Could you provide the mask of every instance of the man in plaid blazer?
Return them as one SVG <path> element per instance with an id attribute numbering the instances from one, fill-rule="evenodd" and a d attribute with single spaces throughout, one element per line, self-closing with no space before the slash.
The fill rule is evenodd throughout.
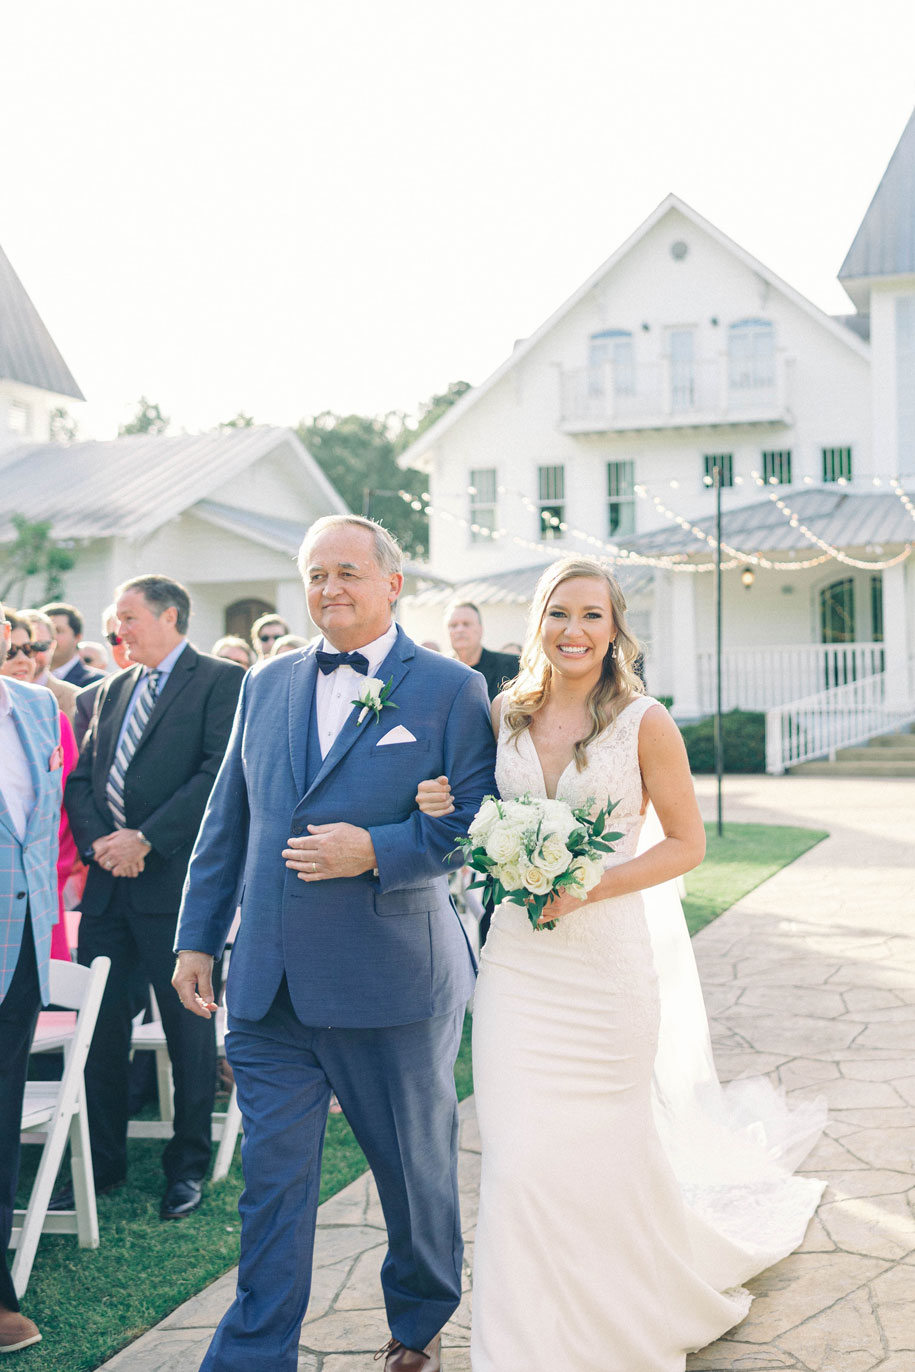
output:
<path id="1" fill-rule="evenodd" d="M 35 1324 L 21 1313 L 5 1258 L 11 1231 L 19 1162 L 20 1119 L 30 1044 L 41 1003 L 47 1004 L 51 929 L 58 915 L 56 877 L 57 841 L 60 813 L 62 752 L 60 747 L 58 706 L 48 690 L 0 676 L 0 1352 L 11 1352 L 38 1342 L 41 1336 Z M 0 665 L 5 660 L 10 640 L 10 626 L 0 604 Z"/>

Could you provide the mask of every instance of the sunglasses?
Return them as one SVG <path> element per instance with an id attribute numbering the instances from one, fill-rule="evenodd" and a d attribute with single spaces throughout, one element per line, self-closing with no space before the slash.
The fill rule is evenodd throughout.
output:
<path id="1" fill-rule="evenodd" d="M 115 632 L 110 632 L 106 634 L 106 639 L 111 646 L 119 646 L 123 641 L 120 635 Z"/>
<path id="2" fill-rule="evenodd" d="M 52 640 L 33 640 L 31 646 L 34 654 L 43 653 L 47 652 L 52 646 Z"/>
<path id="3" fill-rule="evenodd" d="M 260 633 L 258 637 L 260 642 L 263 644 L 274 641 L 285 636 L 285 631 L 279 631 L 275 633 Z"/>
<path id="4" fill-rule="evenodd" d="M 35 645 L 31 643 L 23 644 L 11 644 L 8 650 L 7 656 L 8 660 L 12 660 L 20 653 L 26 657 L 31 657 L 35 650 Z"/>

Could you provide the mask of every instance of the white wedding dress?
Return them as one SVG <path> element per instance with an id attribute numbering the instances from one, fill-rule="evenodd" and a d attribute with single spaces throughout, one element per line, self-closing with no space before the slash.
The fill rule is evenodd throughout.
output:
<path id="1" fill-rule="evenodd" d="M 695 967 L 679 902 L 670 882 L 643 895 L 637 893 L 590 905 L 563 918 L 553 931 L 534 931 L 524 910 L 506 902 L 496 910 L 482 956 L 473 1014 L 474 1081 L 482 1147 L 480 1211 L 475 1243 L 471 1351 L 473 1372 L 682 1372 L 687 1351 L 703 1348 L 745 1317 L 751 1298 L 740 1284 L 799 1245 L 823 1184 L 790 1175 L 823 1126 L 819 1107 L 790 1111 L 765 1080 L 722 1089 L 715 1074 Z M 606 865 L 634 856 L 643 824 L 637 731 L 653 699 L 633 700 L 590 747 L 584 772 L 571 763 L 558 781 L 557 796 L 573 805 L 617 799 L 610 827 L 623 833 Z M 542 768 L 528 730 L 510 742 L 502 725 L 496 773 L 501 796 L 545 795 Z"/>

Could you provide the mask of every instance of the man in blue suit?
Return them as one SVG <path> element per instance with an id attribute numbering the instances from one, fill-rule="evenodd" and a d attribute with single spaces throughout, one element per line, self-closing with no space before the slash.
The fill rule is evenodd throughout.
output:
<path id="1" fill-rule="evenodd" d="M 48 1004 L 51 929 L 58 916 L 56 875 L 57 845 L 62 785 L 58 706 L 48 690 L 0 676 L 0 1352 L 12 1352 L 38 1342 L 42 1336 L 33 1322 L 22 1315 L 5 1258 L 11 1232 L 19 1162 L 20 1123 L 30 1044 L 41 1003 Z M 10 640 L 10 626 L 0 604 L 0 665 L 5 660 Z"/>
<path id="2" fill-rule="evenodd" d="M 227 754 L 215 784 L 191 863 L 178 928 L 175 985 L 185 1005 L 199 1014 L 213 1011 L 210 965 L 220 951 L 239 899 L 243 915 L 230 966 L 228 1055 L 235 1073 L 245 1128 L 242 1251 L 236 1300 L 218 1328 L 203 1366 L 209 1372 L 247 1372 L 252 1366 L 295 1372 L 299 1332 L 308 1299 L 324 1130 L 331 1092 L 335 1092 L 376 1176 L 390 1241 L 381 1275 L 392 1338 L 383 1351 L 385 1372 L 440 1372 L 440 1331 L 460 1301 L 462 1252 L 456 1174 L 457 1109 L 452 1071 L 475 968 L 447 889 L 448 856 L 493 784 L 494 749 L 484 680 L 465 666 L 418 647 L 391 620 L 402 582 L 400 549 L 379 525 L 348 514 L 318 520 L 299 553 L 311 617 L 324 633 L 321 644 L 268 661 L 246 677 Z M 441 821 L 419 813 L 413 800 L 419 781 L 445 773 L 452 779 L 456 810 Z"/>

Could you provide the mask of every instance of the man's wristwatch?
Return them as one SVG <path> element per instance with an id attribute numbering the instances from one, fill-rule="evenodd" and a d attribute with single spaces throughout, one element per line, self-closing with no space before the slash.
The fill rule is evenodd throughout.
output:
<path id="1" fill-rule="evenodd" d="M 147 846 L 151 850 L 153 846 L 147 837 L 143 833 L 139 828 L 136 832 L 136 836 L 140 842 Z"/>

